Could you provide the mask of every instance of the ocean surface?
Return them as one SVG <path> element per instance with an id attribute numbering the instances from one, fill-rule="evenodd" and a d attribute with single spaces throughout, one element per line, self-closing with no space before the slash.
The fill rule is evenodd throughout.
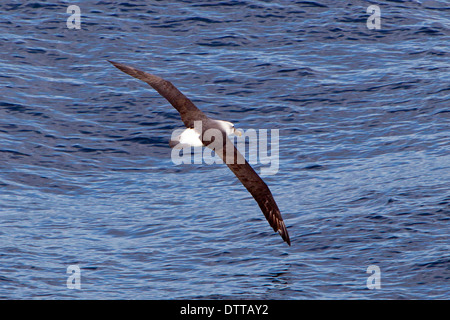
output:
<path id="1" fill-rule="evenodd" d="M 228 0 L 206 1 L 24 1 L 3 0 L 0 4 L 0 244 L 0 299 L 450 299 L 450 2 L 446 0 L 418 1 L 292 1 Z M 279 205 L 293 244 L 291 248 L 268 225 L 256 202 L 224 164 L 173 164 L 168 143 L 173 130 L 184 127 L 176 110 L 151 87 L 115 69 L 106 59 L 128 64 L 168 79 L 209 116 L 233 122 L 240 130 L 279 130 L 279 172 L 263 177 Z M 69 29 L 78 23 L 67 9 L 71 3 L 80 7 L 80 29 Z M 370 18 L 369 5 L 379 5 L 380 20 Z M 379 268 L 375 273 L 366 272 L 371 265 Z M 258 173 L 264 164 L 253 164 Z M 80 272 L 68 273 L 74 265 Z"/>

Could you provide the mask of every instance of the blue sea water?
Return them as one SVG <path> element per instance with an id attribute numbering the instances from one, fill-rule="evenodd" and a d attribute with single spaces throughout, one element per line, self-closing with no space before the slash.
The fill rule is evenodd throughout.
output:
<path id="1" fill-rule="evenodd" d="M 415 1 L 264 1 L 260 0 L 168 1 L 25 1 L 4 0 L 0 2 L 0 274 L 0 299 L 450 299 L 450 4 L 447 0 Z M 183 127 L 176 110 L 150 87 L 110 66 L 107 59 L 129 64 L 170 80 L 208 115 L 233 122 L 239 129 L 279 129 L 279 172 L 264 178 L 279 205 L 293 244 L 289 248 L 269 226 L 255 201 L 225 165 L 189 164 L 174 166 L 168 144 L 172 130 Z M 81 9 L 80 29 L 67 28 L 67 7 L 73 3 Z M 68 289 L 68 266 L 79 265 L 81 289 Z M 380 6 L 380 29 L 368 29 L 369 5 Z M 379 288 L 368 289 L 368 266 L 379 266 Z"/>

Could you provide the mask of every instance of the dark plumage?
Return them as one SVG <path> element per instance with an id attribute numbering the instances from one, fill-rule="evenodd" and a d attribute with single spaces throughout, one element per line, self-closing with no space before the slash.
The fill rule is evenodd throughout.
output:
<path id="1" fill-rule="evenodd" d="M 208 117 L 200 110 L 183 94 L 171 83 L 159 77 L 119 63 L 109 61 L 118 69 L 130 75 L 147 83 L 171 103 L 174 108 L 180 113 L 181 119 L 187 128 L 194 128 L 194 121 L 202 121 L 202 134 L 199 136 L 204 146 L 214 145 L 209 141 L 203 140 L 203 133 L 207 130 L 213 128 L 218 129 L 222 132 L 223 138 L 223 145 L 218 147 L 216 144 L 214 150 L 222 159 L 254 198 L 274 231 L 279 233 L 284 240 L 290 246 L 290 239 L 285 225 L 279 209 L 267 185 L 259 176 L 239 152 L 228 138 L 224 130 L 217 120 L 214 120 Z"/>

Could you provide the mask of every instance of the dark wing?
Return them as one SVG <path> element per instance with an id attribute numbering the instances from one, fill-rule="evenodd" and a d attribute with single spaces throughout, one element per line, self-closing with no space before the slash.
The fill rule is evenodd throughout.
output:
<path id="1" fill-rule="evenodd" d="M 226 148 L 222 148 L 223 152 L 219 150 L 215 150 L 251 194 L 257 202 L 269 223 L 275 231 L 279 233 L 283 239 L 290 245 L 290 239 L 279 209 L 268 187 L 243 157 L 228 138 L 225 137 L 225 142 L 224 146 L 231 144 L 232 146 L 230 150 L 234 150 L 232 156 L 233 160 L 225 160 L 231 156 L 225 152 Z M 194 128 L 194 121 L 200 121 L 210 119 L 200 110 L 170 82 L 156 76 L 122 64 L 107 60 L 120 70 L 130 75 L 147 83 L 171 103 L 180 114 L 183 122 L 189 128 Z M 236 160 L 240 157 L 242 163 Z"/>
<path id="2" fill-rule="evenodd" d="M 167 99 L 180 114 L 182 120 L 186 127 L 190 128 L 194 128 L 194 121 L 199 121 L 208 119 L 208 117 L 200 110 L 183 94 L 170 82 L 159 77 L 139 70 L 129 66 L 108 60 L 113 65 L 120 70 L 132 76 L 149 84 L 153 88 L 162 96 Z"/>
<path id="3" fill-rule="evenodd" d="M 217 155 L 219 155 L 244 186 L 250 193 L 256 201 L 274 231 L 279 233 L 284 241 L 290 246 L 290 239 L 284 222 L 279 209 L 274 199 L 270 190 L 264 181 L 263 181 L 229 139 L 225 138 L 224 148 L 215 151 Z"/>

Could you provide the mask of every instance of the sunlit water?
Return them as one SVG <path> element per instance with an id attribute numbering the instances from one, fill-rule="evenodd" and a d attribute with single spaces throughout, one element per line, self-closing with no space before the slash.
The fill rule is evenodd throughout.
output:
<path id="1" fill-rule="evenodd" d="M 1 2 L 0 47 L 0 299 L 189 299 L 193 298 L 274 299 L 450 299 L 449 217 L 450 213 L 450 104 L 449 3 L 445 1 L 381 1 L 381 30 L 368 30 L 366 9 L 373 1 L 130 1 L 76 1 L 81 10 L 81 30 L 66 28 L 68 2 L 18 2 L 10 0 Z M 279 129 L 279 172 L 265 178 L 282 212 L 293 244 L 290 248 L 271 229 L 254 200 L 225 165 L 173 165 L 168 141 L 173 130 L 183 126 L 176 111 L 151 88 L 112 67 L 106 59 L 130 64 L 170 80 L 210 116 L 234 122 L 239 129 Z M 73 264 L 81 269 L 81 289 L 68 289 L 66 269 Z M 381 268 L 380 289 L 369 290 L 366 269 L 372 264 Z"/>

